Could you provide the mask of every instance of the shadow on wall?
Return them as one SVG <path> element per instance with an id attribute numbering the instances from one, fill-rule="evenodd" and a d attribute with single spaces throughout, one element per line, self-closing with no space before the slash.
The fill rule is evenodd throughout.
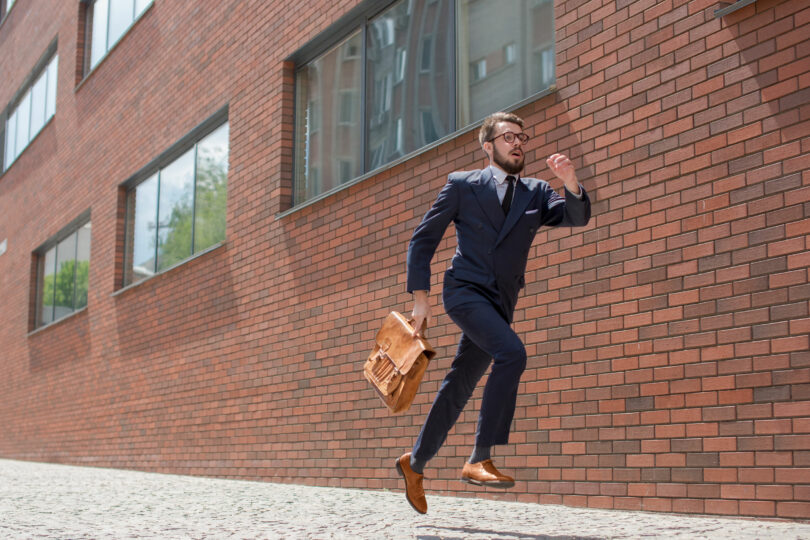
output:
<path id="1" fill-rule="evenodd" d="M 28 340 L 29 352 L 29 371 L 34 374 L 39 374 L 64 364 L 74 364 L 89 357 L 91 348 L 89 329 L 88 313 L 86 309 L 67 317 L 65 320 L 54 322 L 51 327 L 30 336 Z"/>

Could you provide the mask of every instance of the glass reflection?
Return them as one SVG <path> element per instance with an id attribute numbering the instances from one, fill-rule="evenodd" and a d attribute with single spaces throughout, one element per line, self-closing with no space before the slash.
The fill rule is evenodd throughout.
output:
<path id="1" fill-rule="evenodd" d="M 75 281 L 76 285 L 75 300 L 75 310 L 81 309 L 87 305 L 88 299 L 89 276 L 90 256 L 91 228 L 91 224 L 87 223 L 77 231 L 76 268 L 76 277 Z"/>
<path id="2" fill-rule="evenodd" d="M 510 3 L 511 9 L 504 9 L 501 3 L 484 0 L 460 0 L 459 5 L 457 31 L 458 50 L 457 69 L 459 83 L 458 102 L 459 128 L 479 120 L 492 112 L 505 109 L 549 87 L 554 81 L 554 13 L 552 0 L 532 0 Z"/>
<path id="3" fill-rule="evenodd" d="M 453 53 L 452 34 L 446 30 L 452 27 L 452 0 L 443 0 L 432 2 L 410 2 L 403 0 L 369 23 L 367 35 L 367 127 L 368 139 L 366 169 L 372 170 L 438 139 L 452 131 L 453 121 L 453 101 L 452 66 L 447 60 Z"/>
<path id="4" fill-rule="evenodd" d="M 335 187 L 363 173 L 362 152 L 361 92 L 362 78 L 362 32 L 356 32 L 341 44 L 309 64 L 297 74 L 297 159 L 295 201 L 301 202 Z"/>
<path id="5" fill-rule="evenodd" d="M 191 255 L 191 242 L 193 209 L 192 205 L 194 188 L 194 148 L 163 169 L 160 173 L 160 182 L 158 212 L 158 239 L 157 270 L 160 271 L 170 267 Z"/>
<path id="6" fill-rule="evenodd" d="M 134 190 L 130 191 L 128 204 L 130 218 L 134 215 L 131 226 L 130 252 L 128 274 L 126 281 L 127 284 L 136 282 L 155 274 L 156 265 L 157 227 L 157 195 L 158 175 L 156 174 L 137 186 Z"/>
<path id="7" fill-rule="evenodd" d="M 109 0 L 109 26 L 107 44 L 107 49 L 111 48 L 124 34 L 133 21 L 134 9 L 134 0 Z"/>
<path id="8" fill-rule="evenodd" d="M 40 306 L 40 324 L 48 324 L 54 320 L 54 287 L 55 275 L 56 253 L 55 247 L 45 253 L 40 271 L 41 275 L 40 286 L 40 293 L 41 297 Z"/>
<path id="9" fill-rule="evenodd" d="M 198 144 L 194 222 L 194 253 L 225 240 L 226 217 L 229 128 L 230 124 L 226 123 L 206 137 Z"/>
<path id="10" fill-rule="evenodd" d="M 73 312 L 75 288 L 76 268 L 76 235 L 74 232 L 57 245 L 56 252 L 56 273 L 53 281 L 54 299 L 54 315 L 55 319 L 61 318 Z"/>

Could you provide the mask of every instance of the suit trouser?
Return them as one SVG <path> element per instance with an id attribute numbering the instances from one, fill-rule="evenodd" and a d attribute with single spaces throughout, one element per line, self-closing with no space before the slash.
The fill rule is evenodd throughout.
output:
<path id="1" fill-rule="evenodd" d="M 507 443 L 515 408 L 519 382 L 526 365 L 526 354 L 524 345 L 501 313 L 487 301 L 462 305 L 448 310 L 448 314 L 462 331 L 457 353 L 449 371 L 442 383 L 415 444 L 413 451 L 414 458 L 423 461 L 429 461 L 438 452 L 480 380 L 494 359 L 493 367 L 485 386 L 476 435 L 476 446 L 490 446 Z"/>

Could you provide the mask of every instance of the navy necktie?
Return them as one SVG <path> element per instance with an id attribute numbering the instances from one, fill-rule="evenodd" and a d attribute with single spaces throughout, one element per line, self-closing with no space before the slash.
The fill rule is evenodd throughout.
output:
<path id="1" fill-rule="evenodd" d="M 501 204 L 502 210 L 503 208 L 504 215 L 508 215 L 511 204 L 513 198 L 515 177 L 510 175 L 505 178 L 508 183 L 507 191 Z"/>

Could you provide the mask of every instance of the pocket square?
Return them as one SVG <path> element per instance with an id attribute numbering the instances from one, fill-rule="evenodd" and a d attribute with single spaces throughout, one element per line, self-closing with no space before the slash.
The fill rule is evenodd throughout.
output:
<path id="1" fill-rule="evenodd" d="M 531 209 L 533 210 L 528 210 L 525 212 L 527 216 L 528 215 L 534 214 L 538 212 L 538 209 Z"/>

